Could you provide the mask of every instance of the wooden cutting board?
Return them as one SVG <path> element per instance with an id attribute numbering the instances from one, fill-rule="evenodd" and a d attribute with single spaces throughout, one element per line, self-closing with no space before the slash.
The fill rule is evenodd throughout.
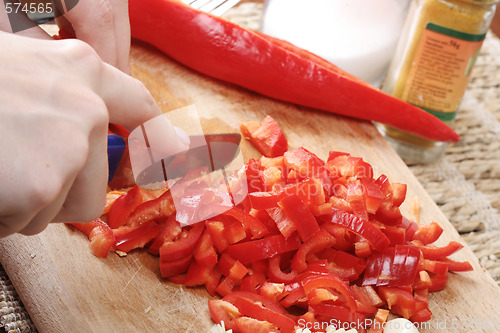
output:
<path id="1" fill-rule="evenodd" d="M 160 277 L 157 258 L 139 251 L 122 258 L 112 252 L 106 259 L 95 258 L 88 249 L 88 241 L 84 235 L 62 224 L 53 224 L 39 235 L 28 237 L 16 235 L 0 240 L 0 259 L 34 322 L 40 332 L 206 332 L 212 326 L 207 307 L 208 293 L 198 288 L 189 288 L 167 282 Z M 132 63 L 133 75 L 145 83 L 164 112 L 188 105 L 195 104 L 202 118 L 202 123 L 207 131 L 238 131 L 238 124 L 244 120 L 259 120 L 268 114 L 272 115 L 283 128 L 292 150 L 302 145 L 325 159 L 330 150 L 346 151 L 356 156 L 360 156 L 373 165 L 376 176 L 384 172 L 394 182 L 408 183 L 408 196 L 404 208 L 406 212 L 413 197 L 419 197 L 421 204 L 421 222 L 438 221 L 445 231 L 438 244 L 444 244 L 451 240 L 463 241 L 403 162 L 387 144 L 371 124 L 276 101 L 222 82 L 216 81 L 187 69 L 145 44 L 135 43 L 132 48 Z M 434 315 L 426 332 L 500 332 L 500 317 L 497 307 L 500 303 L 500 290 L 492 279 L 480 265 L 471 251 L 466 247 L 453 259 L 470 261 L 476 271 L 451 275 L 447 289 L 430 296 L 430 308 Z M 245 159 L 260 156 L 247 142 L 242 142 L 242 149 Z M 480 329 L 491 321 L 497 325 L 495 329 Z"/>

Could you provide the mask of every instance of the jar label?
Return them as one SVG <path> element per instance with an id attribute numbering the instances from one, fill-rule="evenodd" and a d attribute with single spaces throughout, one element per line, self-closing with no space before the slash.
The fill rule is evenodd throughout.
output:
<path id="1" fill-rule="evenodd" d="M 471 70 L 476 60 L 486 34 L 469 34 L 443 27 L 429 22 L 424 31 L 411 67 L 406 85 L 402 95 L 402 99 L 423 109 L 437 116 L 442 120 L 450 120 L 454 118 L 470 77 Z"/>

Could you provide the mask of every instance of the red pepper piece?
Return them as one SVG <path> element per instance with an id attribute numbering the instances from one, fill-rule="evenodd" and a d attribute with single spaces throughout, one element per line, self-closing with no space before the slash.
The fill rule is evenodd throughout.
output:
<path id="1" fill-rule="evenodd" d="M 90 240 L 89 247 L 92 253 L 97 257 L 102 258 L 106 258 L 111 248 L 115 242 L 115 238 L 112 229 L 104 222 L 99 218 L 95 220 L 87 223 L 68 223 L 70 224 L 86 234 Z"/>
<path id="2" fill-rule="evenodd" d="M 208 305 L 209 311 L 213 321 L 218 324 L 224 323 L 226 330 L 234 329 L 235 325 L 234 320 L 241 316 L 238 309 L 230 302 L 218 299 L 212 299 L 208 301 Z"/>
<path id="3" fill-rule="evenodd" d="M 349 308 L 347 307 L 326 303 L 318 303 L 320 304 L 311 305 L 311 307 L 314 312 L 315 316 L 320 316 L 326 319 L 343 322 L 353 322 L 353 314 Z"/>
<path id="4" fill-rule="evenodd" d="M 364 187 L 360 184 L 348 184 L 347 189 L 347 200 L 351 208 L 353 214 L 358 217 L 363 219 L 368 220 L 368 214 L 367 207 L 365 202 Z"/>
<path id="5" fill-rule="evenodd" d="M 222 213 L 222 215 L 231 217 L 235 219 L 240 222 L 244 226 L 246 230 L 249 230 L 252 235 L 252 239 L 257 239 L 261 238 L 266 235 L 269 231 L 265 225 L 260 220 L 236 207 L 234 207 Z"/>
<path id="6" fill-rule="evenodd" d="M 214 247 L 214 243 L 210 234 L 208 230 L 205 230 L 199 240 L 195 248 L 194 253 L 194 257 L 197 263 L 206 266 L 211 266 L 215 265 L 218 261 L 218 256 L 216 252 Z"/>
<path id="7" fill-rule="evenodd" d="M 195 262 L 191 263 L 188 269 L 185 277 L 185 281 L 182 283 L 188 286 L 195 286 L 202 285 L 206 284 L 209 280 L 211 275 L 212 275 L 214 270 L 214 266 L 206 266 L 199 263 L 195 261 Z"/>
<path id="8" fill-rule="evenodd" d="M 320 229 L 315 217 L 304 203 L 299 197 L 295 195 L 291 195 L 286 197 L 279 202 L 279 206 L 282 208 L 287 218 L 291 220 L 294 224 L 302 241 L 305 242 L 317 232 L 320 230 Z"/>
<path id="9" fill-rule="evenodd" d="M 329 248 L 317 254 L 320 259 L 326 259 L 328 262 L 328 267 L 331 273 L 339 277 L 343 280 L 349 281 L 353 281 L 359 278 L 360 274 L 364 271 L 367 265 L 365 261 L 358 257 L 349 253 L 342 251 L 338 251 L 332 248 Z"/>
<path id="10" fill-rule="evenodd" d="M 171 241 L 175 239 L 182 233 L 182 229 L 180 225 L 176 220 L 174 214 L 167 218 L 165 222 L 160 223 L 161 229 L 159 233 L 148 248 L 148 252 L 155 255 L 159 255 L 159 248 L 167 241 Z"/>
<path id="11" fill-rule="evenodd" d="M 228 274 L 220 283 L 215 290 L 218 293 L 223 296 L 228 295 L 233 289 L 236 284 L 248 273 L 248 269 L 239 261 L 235 261 L 229 270 Z"/>
<path id="12" fill-rule="evenodd" d="M 278 328 L 272 324 L 266 321 L 263 321 L 248 317 L 247 316 L 237 317 L 234 321 L 235 325 L 235 331 L 242 333 L 260 333 L 277 332 Z"/>
<path id="13" fill-rule="evenodd" d="M 289 283 L 293 281 L 297 277 L 298 273 L 297 271 L 293 270 L 289 272 L 284 272 L 281 268 L 281 264 L 283 255 L 277 255 L 269 259 L 267 274 L 269 277 L 270 281 L 274 282 Z"/>
<path id="14" fill-rule="evenodd" d="M 428 288 L 429 293 L 430 292 L 434 292 L 437 291 L 442 290 L 446 287 L 448 279 L 448 275 L 446 274 L 444 275 L 435 275 L 431 276 L 431 278 L 432 286 Z"/>
<path id="15" fill-rule="evenodd" d="M 463 262 L 454 261 L 447 258 L 445 259 L 439 260 L 443 263 L 448 264 L 448 270 L 453 272 L 457 272 L 472 271 L 473 269 L 472 265 L 468 262 L 467 261 Z"/>
<path id="16" fill-rule="evenodd" d="M 371 180 L 365 179 L 361 179 L 360 182 L 362 186 L 364 186 L 365 192 L 364 190 L 366 208 L 369 213 L 375 214 L 379 207 L 381 202 L 383 199 L 383 195 L 380 187 Z"/>
<path id="17" fill-rule="evenodd" d="M 440 237 L 443 231 L 442 227 L 436 222 L 431 222 L 430 224 L 424 225 L 419 225 L 413 236 L 410 240 L 416 240 L 421 242 L 425 245 L 433 243 Z"/>
<path id="18" fill-rule="evenodd" d="M 150 222 L 139 225 L 135 227 L 127 226 L 123 226 L 113 230 L 116 241 L 114 245 L 117 250 L 125 252 L 128 252 L 134 249 L 142 248 L 151 241 L 157 237 L 161 230 L 161 226 L 159 226 L 155 221 L 150 221 Z"/>
<path id="19" fill-rule="evenodd" d="M 253 301 L 249 299 L 242 297 L 236 297 L 232 302 L 238 309 L 240 313 L 244 315 L 258 320 L 270 322 L 280 329 L 280 332 L 286 333 L 290 333 L 294 332 L 295 321 L 289 316 L 272 310 L 259 303 Z"/>
<path id="20" fill-rule="evenodd" d="M 147 191 L 136 185 L 136 186 L 122 195 L 114 202 L 109 211 L 107 221 L 109 226 L 113 229 L 117 228 L 126 224 L 128 219 L 130 215 L 139 205 L 148 200 L 154 199 L 154 197 Z"/>
<path id="21" fill-rule="evenodd" d="M 290 237 L 297 229 L 296 224 L 292 220 L 287 217 L 285 213 L 282 208 L 277 207 L 267 209 L 267 212 L 272 219 L 276 224 L 277 227 L 280 232 L 286 239 Z"/>
<path id="22" fill-rule="evenodd" d="M 355 177 L 359 179 L 373 179 L 373 169 L 371 165 L 359 157 L 354 157 L 349 154 L 340 154 L 336 152 L 334 153 L 330 152 L 328 160 L 325 166 L 329 171 L 333 177 L 344 177 L 346 178 Z"/>
<path id="23" fill-rule="evenodd" d="M 402 219 L 401 226 L 405 228 L 406 232 L 405 233 L 405 239 L 406 241 L 410 241 L 413 240 L 414 235 L 416 232 L 419 226 L 417 223 L 411 221 L 404 217 Z"/>
<path id="24" fill-rule="evenodd" d="M 406 230 L 402 227 L 385 226 L 380 230 L 388 237 L 390 241 L 390 244 L 394 246 L 397 245 L 404 245 L 406 242 Z"/>
<path id="25" fill-rule="evenodd" d="M 281 235 L 273 235 L 257 240 L 235 244 L 228 246 L 226 252 L 234 258 L 239 260 L 244 264 L 272 257 L 277 254 L 289 252 L 298 249 L 301 243 L 297 236 L 286 239 Z"/>
<path id="26" fill-rule="evenodd" d="M 252 208 L 257 210 L 268 209 L 276 207 L 278 202 L 286 196 L 286 191 L 280 191 L 278 192 L 253 192 L 248 195 Z"/>
<path id="27" fill-rule="evenodd" d="M 389 239 L 384 234 L 381 230 L 374 225 L 368 221 L 359 218 L 349 213 L 334 209 L 332 217 L 332 222 L 346 227 L 355 233 L 366 239 L 372 245 L 375 250 L 379 251 L 383 251 L 390 243 Z"/>
<path id="28" fill-rule="evenodd" d="M 129 4 L 129 10 L 132 37 L 148 42 L 179 62 L 204 74 L 236 84 L 271 97 L 306 106 L 362 119 L 378 121 L 428 138 L 440 141 L 459 141 L 459 136 L 436 117 L 418 108 L 382 92 L 308 52 L 276 39 L 243 28 L 228 21 L 194 9 L 178 1 L 164 0 L 132 0 Z"/>
<path id="29" fill-rule="evenodd" d="M 187 232 L 187 236 L 178 239 L 173 241 L 167 241 L 161 246 L 159 250 L 160 260 L 173 261 L 184 258 L 188 256 L 192 256 L 195 247 L 204 229 L 204 224 L 196 224 Z"/>
<path id="30" fill-rule="evenodd" d="M 253 122 L 255 121 L 243 122 L 240 125 L 240 129 L 244 137 L 250 141 L 259 151 L 263 155 L 270 158 L 280 156 L 287 151 L 288 147 L 287 141 L 283 132 L 274 119 L 270 116 L 266 116 L 262 122 Z"/>
<path id="31" fill-rule="evenodd" d="M 240 290 L 250 292 L 257 293 L 257 289 L 265 282 L 267 278 L 265 274 L 263 273 L 254 273 L 251 275 L 247 276 L 242 279 L 240 287 Z"/>
<path id="32" fill-rule="evenodd" d="M 378 287 L 378 292 L 382 299 L 386 301 L 389 308 L 391 312 L 399 314 L 405 318 L 408 319 L 414 314 L 415 310 L 415 300 L 411 292 L 405 290 L 401 288 L 393 287 Z"/>
<path id="33" fill-rule="evenodd" d="M 362 284 L 364 286 L 370 285 L 385 286 L 405 286 L 413 284 L 419 266 L 420 252 L 416 246 L 402 245 L 398 245 L 395 247 L 387 248 L 381 253 L 377 253 L 369 257 Z"/>
<path id="34" fill-rule="evenodd" d="M 307 268 L 306 257 L 311 254 L 316 253 L 331 247 L 335 244 L 336 240 L 332 235 L 327 232 L 323 230 L 320 230 L 314 234 L 306 241 L 301 245 L 291 261 L 291 268 L 295 271 L 300 273 Z"/>
<path id="35" fill-rule="evenodd" d="M 145 202 L 141 204 L 131 213 L 127 223 L 127 225 L 136 226 L 134 225 L 142 224 L 154 220 L 158 220 L 169 217 L 171 215 L 175 212 L 175 208 L 173 200 L 170 191 L 167 191 L 160 196 L 156 199 Z"/>
<path id="36" fill-rule="evenodd" d="M 455 241 L 450 241 L 447 245 L 442 247 L 428 246 L 420 245 L 417 240 L 413 242 L 418 245 L 425 259 L 441 260 L 449 256 L 464 247 L 463 245 Z"/>
<path id="37" fill-rule="evenodd" d="M 421 258 L 420 261 L 419 266 L 426 271 L 435 274 L 439 275 L 443 275 L 447 273 L 449 268 L 448 264 L 443 262 L 425 259 Z"/>
<path id="38" fill-rule="evenodd" d="M 186 272 L 191 264 L 193 260 L 193 255 L 191 254 L 185 257 L 181 257 L 180 259 L 174 260 L 169 260 L 169 258 L 160 254 L 160 270 L 162 277 L 168 278 L 173 277 Z"/>
<path id="39" fill-rule="evenodd" d="M 224 233 L 225 229 L 224 223 L 219 221 L 215 221 L 209 220 L 211 221 L 206 221 L 205 224 L 207 229 L 210 234 L 215 246 L 219 253 L 221 253 L 228 247 L 229 243 Z"/>
<path id="40" fill-rule="evenodd" d="M 344 296 L 347 305 L 351 312 L 356 312 L 357 306 L 354 298 L 346 282 L 341 280 L 339 277 L 332 275 L 314 275 L 307 277 L 301 281 L 305 294 L 308 295 L 313 289 L 320 288 L 332 288 L 334 289 Z"/>

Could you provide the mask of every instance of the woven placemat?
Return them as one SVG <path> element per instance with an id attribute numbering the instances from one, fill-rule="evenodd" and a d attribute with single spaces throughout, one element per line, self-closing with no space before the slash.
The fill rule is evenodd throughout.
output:
<path id="1" fill-rule="evenodd" d="M 490 32 L 484 43 L 454 127 L 461 136 L 461 142 L 449 146 L 443 159 L 431 165 L 409 165 L 410 168 L 443 212 L 459 232 L 493 278 L 500 284 L 500 116 L 500 40 Z M 24 308 L 4 269 L 0 266 L 0 325 L 7 333 L 36 332 L 36 329 Z M 262 3 L 246 2 L 230 10 L 225 16 L 229 19 L 241 25 L 255 30 L 259 28 L 262 9 Z"/>

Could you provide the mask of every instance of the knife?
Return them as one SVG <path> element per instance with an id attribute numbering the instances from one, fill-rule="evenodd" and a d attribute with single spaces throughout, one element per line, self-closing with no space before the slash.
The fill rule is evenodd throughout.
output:
<path id="1" fill-rule="evenodd" d="M 140 185 L 148 184 L 180 178 L 187 174 L 189 171 L 201 168 L 206 168 L 210 172 L 222 169 L 233 161 L 240 151 L 239 146 L 241 139 L 241 135 L 237 133 L 222 133 L 220 134 L 214 134 L 194 135 L 190 136 L 190 144 L 189 149 L 156 162 L 152 161 L 150 166 L 141 172 L 136 178 L 136 182 Z M 123 138 L 114 134 L 108 134 L 108 159 L 109 173 L 108 182 L 112 180 L 115 172 L 126 147 L 126 144 Z"/>

